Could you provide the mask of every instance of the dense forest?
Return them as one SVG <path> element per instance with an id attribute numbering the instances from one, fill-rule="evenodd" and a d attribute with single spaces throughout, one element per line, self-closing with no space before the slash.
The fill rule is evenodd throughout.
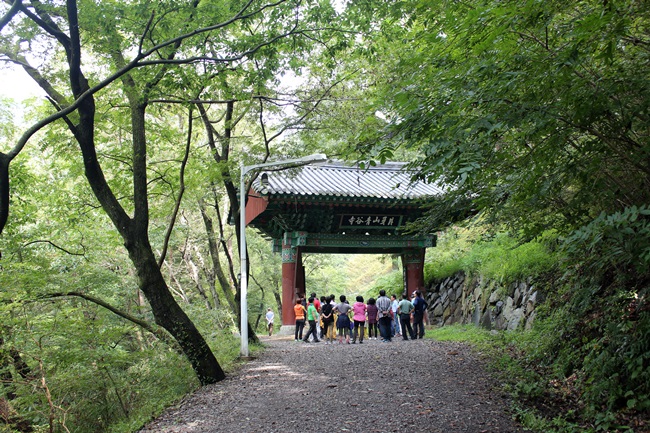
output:
<path id="1" fill-rule="evenodd" d="M 389 160 L 409 161 L 417 179 L 442 182 L 449 193 L 423 203 L 427 215 L 407 230 L 439 234 L 440 245 L 427 253 L 429 281 L 460 270 L 502 281 L 532 276 L 544 283 L 546 299 L 532 330 L 511 332 L 485 344 L 506 346 L 510 390 L 519 403 L 519 420 L 539 431 L 644 431 L 650 409 L 650 5 L 644 0 L 525 1 L 521 2 L 422 0 L 386 1 L 237 0 L 147 1 L 13 0 L 0 5 L 0 62 L 38 87 L 42 96 L 19 101 L 0 98 L 0 431 L 134 431 L 163 408 L 199 386 L 221 381 L 238 361 L 239 273 L 249 272 L 249 339 L 256 351 L 262 311 L 268 306 L 280 311 L 280 259 L 254 231 L 247 232 L 249 269 L 239 270 L 238 166 L 322 153 L 337 159 L 371 165 Z M 370 293 L 400 284 L 399 264 L 391 257 L 309 256 L 305 260 L 308 284 L 335 293 Z"/>

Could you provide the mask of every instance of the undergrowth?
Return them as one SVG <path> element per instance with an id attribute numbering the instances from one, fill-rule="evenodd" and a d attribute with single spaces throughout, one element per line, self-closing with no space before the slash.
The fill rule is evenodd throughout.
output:
<path id="1" fill-rule="evenodd" d="M 21 380 L 3 380 L 1 396 L 6 396 L 6 405 L 0 419 L 0 431 L 103 432 L 121 433 L 135 431 L 166 408 L 199 387 L 197 378 L 186 358 L 139 329 L 92 304 L 74 301 L 55 305 L 31 303 L 23 305 L 2 304 L 0 311 L 6 313 L 0 338 L 4 344 L 0 349 L 2 379 L 17 378 Z M 237 364 L 239 343 L 227 330 L 215 328 L 214 324 L 227 321 L 215 316 L 219 312 L 187 307 L 188 312 L 201 330 L 223 369 L 230 372 Z"/>
<path id="2" fill-rule="evenodd" d="M 456 327 L 437 329 L 429 333 L 433 338 L 466 341 L 489 355 L 493 366 L 513 399 L 515 416 L 525 427 L 538 432 L 612 432 L 621 431 L 650 432 L 650 305 L 648 298 L 650 287 L 650 209 L 632 207 L 610 215 L 602 214 L 587 225 L 556 241 L 551 237 L 527 244 L 519 244 L 502 234 L 488 238 L 482 233 L 453 232 L 443 236 L 439 245 L 443 250 L 433 254 L 428 267 L 428 278 L 439 278 L 456 269 L 503 281 L 524 276 L 526 268 L 540 276 L 551 267 L 555 268 L 553 284 L 547 284 L 545 302 L 537 306 L 533 330 L 493 334 L 476 328 Z M 545 244 L 558 246 L 553 254 L 542 251 Z M 439 266 L 440 260 L 451 260 L 447 267 Z"/>
<path id="3" fill-rule="evenodd" d="M 553 268 L 557 262 L 557 258 L 547 244 L 553 242 L 555 238 L 551 232 L 539 239 L 526 242 L 520 242 L 514 237 L 504 232 L 493 234 L 483 233 L 483 229 L 456 227 L 439 235 L 437 247 L 428 251 L 425 266 L 425 281 L 428 283 L 448 277 L 460 271 L 473 275 L 480 275 L 485 278 L 502 282 L 514 281 L 521 278 L 537 276 L 546 272 Z"/>

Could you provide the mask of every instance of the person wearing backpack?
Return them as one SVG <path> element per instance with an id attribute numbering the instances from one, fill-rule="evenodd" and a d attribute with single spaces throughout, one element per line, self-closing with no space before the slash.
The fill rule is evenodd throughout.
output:
<path id="1" fill-rule="evenodd" d="M 423 339 L 425 332 L 423 320 L 424 320 L 424 314 L 428 305 L 424 298 L 419 290 L 415 290 L 415 297 L 413 303 L 414 309 L 413 318 L 414 316 L 413 325 L 414 338 L 418 338 Z"/>
<path id="2" fill-rule="evenodd" d="M 374 298 L 369 298 L 366 308 L 367 309 L 368 327 L 369 340 L 372 340 L 374 334 L 374 339 L 376 340 L 378 336 L 378 327 L 377 322 L 378 310 L 376 306 L 376 302 Z"/>

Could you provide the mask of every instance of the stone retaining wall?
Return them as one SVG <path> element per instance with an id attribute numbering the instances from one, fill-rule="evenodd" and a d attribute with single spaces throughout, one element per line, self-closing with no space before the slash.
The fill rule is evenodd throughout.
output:
<path id="1" fill-rule="evenodd" d="M 432 283 L 426 290 L 429 324 L 439 326 L 454 324 L 467 324 L 471 323 L 488 329 L 507 330 L 513 330 L 522 327 L 529 330 L 535 318 L 535 306 L 542 301 L 542 295 L 531 280 L 519 281 L 505 285 L 480 278 L 467 278 L 462 271 L 452 276 Z"/>

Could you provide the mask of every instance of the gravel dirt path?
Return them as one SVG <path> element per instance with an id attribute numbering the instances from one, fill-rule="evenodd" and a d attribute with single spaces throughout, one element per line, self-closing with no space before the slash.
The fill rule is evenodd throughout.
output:
<path id="1" fill-rule="evenodd" d="M 257 432 L 264 433 L 359 432 L 455 432 L 474 433 L 523 431 L 512 420 L 507 411 L 508 403 L 496 388 L 496 384 L 477 355 L 467 345 L 427 340 L 404 341 L 398 337 L 388 344 L 377 340 L 365 340 L 363 344 L 347 344 L 303 343 L 280 337 L 266 337 L 263 342 L 268 346 L 258 358 L 246 363 L 224 381 L 202 388 L 146 426 L 140 433 Z"/>

